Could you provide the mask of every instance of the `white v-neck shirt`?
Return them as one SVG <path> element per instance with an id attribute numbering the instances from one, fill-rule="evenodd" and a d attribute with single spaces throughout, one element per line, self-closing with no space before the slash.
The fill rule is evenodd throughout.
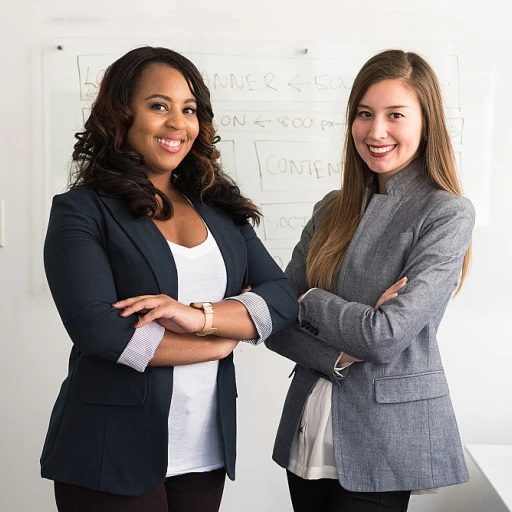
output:
<path id="1" fill-rule="evenodd" d="M 224 466 L 221 436 L 218 425 L 217 412 L 217 380 L 218 361 L 214 361 L 174 367 L 173 389 L 168 421 L 169 429 L 168 464 L 166 476 L 174 476 L 187 473 L 210 471 Z M 223 300 L 226 288 L 227 278 L 225 263 L 214 238 L 208 229 L 207 239 L 197 246 L 189 248 L 168 242 L 175 261 L 178 278 L 178 300 L 185 304 L 204 301 L 215 302 Z"/>

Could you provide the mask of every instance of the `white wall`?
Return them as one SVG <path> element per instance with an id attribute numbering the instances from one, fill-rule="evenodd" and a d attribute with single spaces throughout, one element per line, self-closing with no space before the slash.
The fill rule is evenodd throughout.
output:
<path id="1" fill-rule="evenodd" d="M 0 60 L 2 68 L 0 84 L 0 143 L 2 159 L 0 174 L 0 198 L 5 204 L 5 247 L 0 248 L 0 379 L 2 420 L 0 424 L 0 480 L 1 512 L 54 511 L 51 483 L 40 479 L 38 460 L 51 408 L 66 370 L 69 343 L 41 277 L 41 247 L 47 217 L 44 174 L 48 137 L 45 133 L 44 57 L 49 42 L 55 38 L 126 38 L 137 32 L 138 37 L 178 39 L 231 39 L 291 41 L 342 40 L 426 40 L 472 41 L 477 40 L 512 41 L 509 25 L 510 14 L 499 0 L 489 0 L 483 5 L 462 0 L 420 2 L 416 0 L 399 0 L 355 2 L 320 0 L 310 4 L 289 0 L 246 3 L 229 0 L 182 2 L 155 0 L 151 3 L 91 0 L 80 4 L 62 0 L 26 1 L 0 6 Z M 512 443 L 512 413 L 508 398 L 512 337 L 506 325 L 510 305 L 512 277 L 508 267 L 512 252 L 510 234 L 512 174 L 508 160 L 497 161 L 489 183 L 491 202 L 489 222 L 475 230 L 474 265 L 466 288 L 450 307 L 439 336 L 464 443 Z M 240 431 L 238 480 L 227 485 L 222 512 L 290 511 L 283 471 L 270 461 L 272 443 L 286 387 L 290 364 L 264 349 L 238 348 L 237 361 Z M 411 511 L 505 511 L 487 482 L 470 462 L 471 482 L 442 492 L 439 496 L 413 498 Z M 512 128 L 493 135 L 493 145 L 511 145 Z M 512 107 L 505 102 L 489 115 L 510 117 Z"/>

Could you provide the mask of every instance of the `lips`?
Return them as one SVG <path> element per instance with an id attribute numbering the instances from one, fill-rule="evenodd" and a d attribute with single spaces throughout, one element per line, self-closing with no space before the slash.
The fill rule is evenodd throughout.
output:
<path id="1" fill-rule="evenodd" d="M 382 157 L 386 156 L 392 152 L 396 147 L 398 145 L 375 146 L 366 144 L 371 155 L 375 157 Z"/>
<path id="2" fill-rule="evenodd" d="M 165 150 L 174 153 L 174 152 L 178 152 L 181 148 L 184 142 L 183 140 L 179 139 L 167 139 L 156 137 L 155 138 L 155 139 L 160 146 Z"/>

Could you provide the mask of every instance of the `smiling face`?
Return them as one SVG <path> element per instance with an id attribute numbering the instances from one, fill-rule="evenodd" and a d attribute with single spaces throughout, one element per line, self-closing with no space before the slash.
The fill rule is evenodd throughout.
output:
<path id="1" fill-rule="evenodd" d="M 423 121 L 421 107 L 417 94 L 399 80 L 391 80 L 387 79 L 376 83 L 369 87 L 357 107 L 357 111 L 351 130 L 357 152 L 370 169 L 378 175 L 380 187 L 383 190 L 385 181 L 408 165 L 417 156 L 422 137 Z"/>
<path id="2" fill-rule="evenodd" d="M 171 173 L 183 160 L 190 150 L 199 132 L 199 122 L 196 114 L 197 106 L 196 100 L 182 74 L 174 68 L 164 64 L 152 64 L 143 71 L 138 81 L 132 96 L 130 105 L 133 113 L 133 121 L 127 136 L 127 141 L 131 149 L 141 154 L 144 159 L 143 170 L 151 180 Z"/>

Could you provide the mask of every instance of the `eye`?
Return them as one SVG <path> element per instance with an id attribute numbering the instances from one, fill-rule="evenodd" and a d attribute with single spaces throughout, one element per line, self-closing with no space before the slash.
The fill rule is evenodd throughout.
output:
<path id="1" fill-rule="evenodd" d="M 392 119 L 396 119 L 403 118 L 404 116 L 403 114 L 395 112 L 396 113 L 391 113 L 390 116 Z"/>
<path id="2" fill-rule="evenodd" d="M 151 103 L 150 105 L 150 109 L 153 110 L 164 112 L 167 111 L 167 107 L 165 104 L 161 103 Z"/>
<path id="3" fill-rule="evenodd" d="M 188 115 L 195 115 L 197 110 L 193 107 L 185 107 L 183 110 L 184 113 Z"/>
<path id="4" fill-rule="evenodd" d="M 357 113 L 357 117 L 361 118 L 366 119 L 370 118 L 372 115 L 369 111 L 366 111 L 362 110 Z"/>

